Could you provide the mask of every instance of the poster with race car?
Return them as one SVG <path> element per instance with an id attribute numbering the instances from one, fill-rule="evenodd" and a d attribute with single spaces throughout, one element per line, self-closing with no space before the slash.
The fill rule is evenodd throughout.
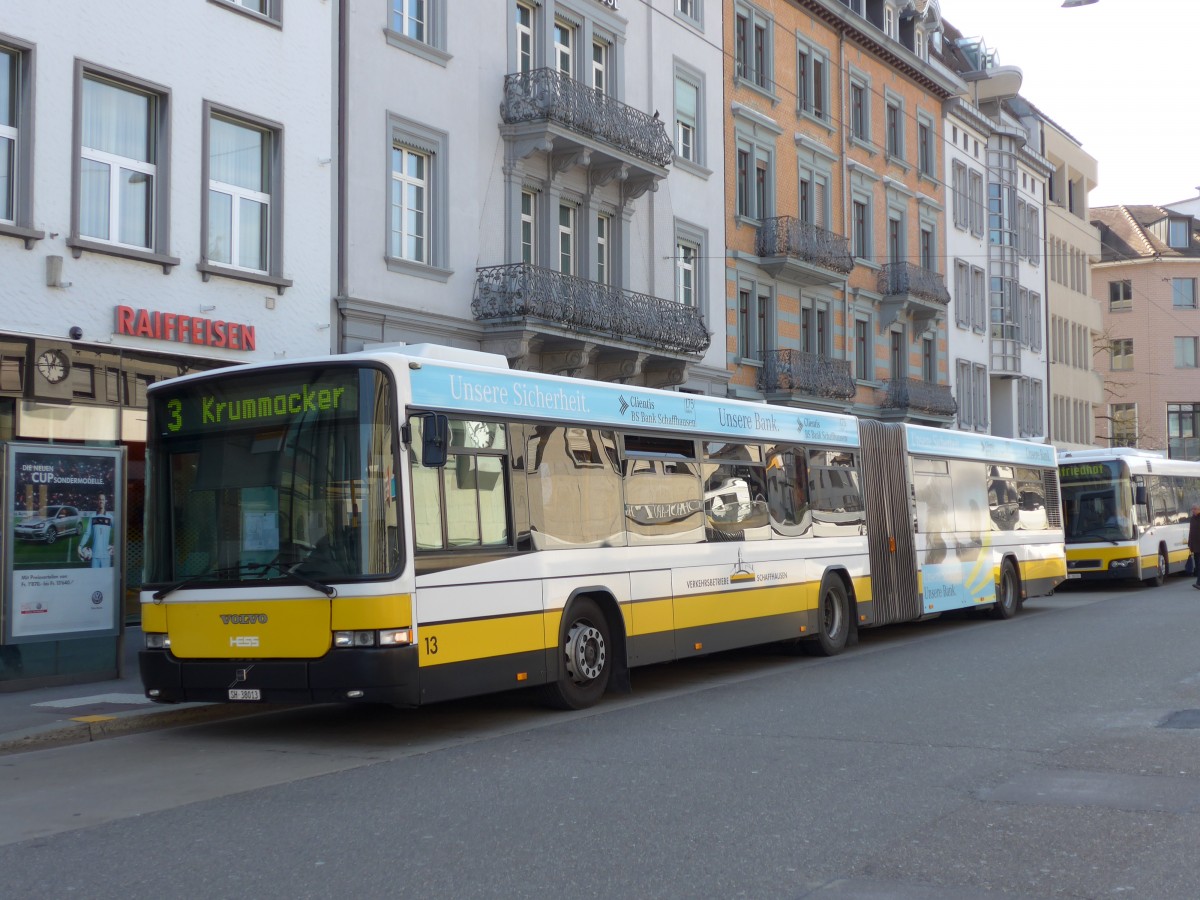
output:
<path id="1" fill-rule="evenodd" d="M 117 635 L 122 601 L 123 558 L 125 529 L 122 505 L 124 480 L 122 448 L 67 447 L 46 445 L 9 444 L 7 450 L 7 567 L 3 643 L 53 640 L 70 636 Z"/>

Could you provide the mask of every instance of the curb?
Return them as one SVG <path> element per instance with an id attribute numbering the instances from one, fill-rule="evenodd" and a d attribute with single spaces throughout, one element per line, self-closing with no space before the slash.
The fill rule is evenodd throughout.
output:
<path id="1" fill-rule="evenodd" d="M 232 719 L 278 711 L 289 708 L 275 704 L 266 704 L 247 706 L 216 703 L 205 704 L 182 704 L 173 708 L 131 711 L 98 721 L 88 722 L 67 721 L 34 728 L 23 732 L 0 737 L 0 756 L 84 743 L 159 729 Z"/>

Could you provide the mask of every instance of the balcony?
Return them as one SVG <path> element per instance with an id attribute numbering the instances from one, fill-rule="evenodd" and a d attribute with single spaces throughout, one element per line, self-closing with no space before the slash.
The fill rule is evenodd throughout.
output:
<path id="1" fill-rule="evenodd" d="M 758 378 L 758 389 L 765 394 L 790 394 L 795 399 L 805 398 L 826 400 L 847 401 L 853 399 L 856 393 L 856 386 L 849 360 L 832 358 L 798 350 L 777 350 L 768 352 Z"/>
<path id="2" fill-rule="evenodd" d="M 957 414 L 957 404 L 949 386 L 912 378 L 894 379 L 885 382 L 884 396 L 880 405 L 882 409 L 900 410 L 907 414 L 916 413 L 919 419 L 921 413 L 930 416 L 949 418 Z"/>
<path id="3" fill-rule="evenodd" d="M 673 144 L 663 122 L 657 117 L 623 103 L 550 67 L 506 75 L 501 109 L 504 137 L 513 144 L 518 158 L 524 158 L 539 150 L 549 154 L 554 171 L 561 173 L 574 165 L 588 167 L 591 184 L 600 186 L 618 179 L 625 199 L 635 199 L 664 178 L 673 159 Z"/>
<path id="4" fill-rule="evenodd" d="M 846 238 L 815 225 L 790 216 L 764 219 L 756 234 L 756 255 L 760 258 L 759 265 L 770 274 L 803 286 L 837 285 L 843 282 L 855 265 Z"/>
<path id="5" fill-rule="evenodd" d="M 907 262 L 896 262 L 883 265 L 878 276 L 878 292 L 884 296 L 881 305 L 881 328 L 905 316 L 920 325 L 945 316 L 950 298 L 943 276 L 936 272 Z"/>
<path id="6" fill-rule="evenodd" d="M 506 355 L 513 367 L 658 386 L 682 383 L 686 378 L 686 364 L 696 361 L 710 346 L 711 336 L 698 309 L 664 299 L 522 263 L 478 268 L 471 313 L 488 328 L 483 348 Z"/>

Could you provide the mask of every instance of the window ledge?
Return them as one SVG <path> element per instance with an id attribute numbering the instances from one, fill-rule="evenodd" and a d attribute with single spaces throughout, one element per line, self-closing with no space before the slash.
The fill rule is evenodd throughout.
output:
<path id="1" fill-rule="evenodd" d="M 385 256 L 385 262 L 389 271 L 396 273 L 409 275 L 443 283 L 447 282 L 453 274 L 453 270 L 441 268 L 400 258 Z"/>
<path id="2" fill-rule="evenodd" d="M 883 267 L 878 263 L 870 259 L 863 257 L 853 257 L 855 265 L 859 265 L 872 270 L 879 270 Z"/>
<path id="3" fill-rule="evenodd" d="M 735 85 L 747 88 L 769 99 L 773 105 L 779 103 L 779 98 L 773 88 L 774 82 L 768 79 L 769 86 L 759 85 L 756 80 L 742 76 L 735 75 L 733 80 Z"/>
<path id="4" fill-rule="evenodd" d="M 147 250 L 143 250 L 76 237 L 66 239 L 66 245 L 71 249 L 73 258 L 79 259 L 84 251 L 93 252 L 162 266 L 164 274 L 169 274 L 172 268 L 180 264 L 181 259 Z"/>
<path id="5" fill-rule="evenodd" d="M 830 134 L 834 133 L 835 129 L 827 119 L 829 118 L 816 115 L 808 109 L 798 108 L 797 113 L 802 119 L 815 124 L 827 130 Z"/>
<path id="6" fill-rule="evenodd" d="M 926 171 L 918 171 L 918 177 L 919 181 L 928 183 L 936 189 L 941 187 L 934 174 Z"/>
<path id="7" fill-rule="evenodd" d="M 675 168 L 685 171 L 700 178 L 707 180 L 712 174 L 711 170 L 693 161 L 676 156 L 674 160 Z"/>
<path id="8" fill-rule="evenodd" d="M 13 237 L 24 240 L 26 250 L 32 249 L 36 241 L 41 240 L 45 238 L 45 232 L 21 226 L 0 223 L 0 235 Z"/>
<path id="9" fill-rule="evenodd" d="M 901 156 L 894 155 L 890 153 L 885 154 L 887 162 L 898 167 L 906 174 L 911 170 L 911 165 L 905 162 Z"/>
<path id="10" fill-rule="evenodd" d="M 282 29 L 282 23 L 280 19 L 251 10 L 229 0 L 208 0 L 210 2 L 251 19 L 274 28 Z"/>
<path id="11" fill-rule="evenodd" d="M 878 152 L 878 148 L 867 139 L 853 135 L 849 138 L 850 145 L 863 150 L 870 156 L 874 156 Z"/>
<path id="12" fill-rule="evenodd" d="M 419 41 L 388 28 L 384 28 L 383 31 L 388 44 L 398 49 L 404 50 L 433 63 L 445 67 L 452 58 L 451 54 L 442 49 L 425 42 Z"/>
<path id="13" fill-rule="evenodd" d="M 286 288 L 293 286 L 293 281 L 285 278 L 264 273 L 250 272 L 220 265 L 205 261 L 201 261 L 195 266 L 202 275 L 202 280 L 207 283 L 212 276 L 221 277 L 275 287 L 278 294 L 282 295 Z"/>
<path id="14" fill-rule="evenodd" d="M 765 362 L 761 359 L 739 357 L 737 361 L 741 365 L 748 366 L 754 368 L 762 368 Z"/>

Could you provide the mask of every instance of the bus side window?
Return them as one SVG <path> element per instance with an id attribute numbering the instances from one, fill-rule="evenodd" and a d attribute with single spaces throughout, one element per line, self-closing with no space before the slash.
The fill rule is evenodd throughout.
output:
<path id="1" fill-rule="evenodd" d="M 766 461 L 766 473 L 768 508 L 772 527 L 775 535 L 782 538 L 807 537 L 812 535 L 812 513 L 809 501 L 809 479 L 805 449 L 784 445 L 767 448 Z"/>
<path id="2" fill-rule="evenodd" d="M 810 450 L 808 455 L 809 492 L 813 521 L 814 533 L 817 537 L 861 533 L 865 522 L 864 507 L 857 458 L 853 452 L 844 451 Z"/>
<path id="3" fill-rule="evenodd" d="M 621 475 L 615 464 L 616 450 L 614 433 L 597 429 L 544 425 L 532 425 L 525 428 L 528 507 L 531 543 L 535 549 L 560 549 L 576 547 L 623 546 L 627 543 L 621 513 Z"/>

